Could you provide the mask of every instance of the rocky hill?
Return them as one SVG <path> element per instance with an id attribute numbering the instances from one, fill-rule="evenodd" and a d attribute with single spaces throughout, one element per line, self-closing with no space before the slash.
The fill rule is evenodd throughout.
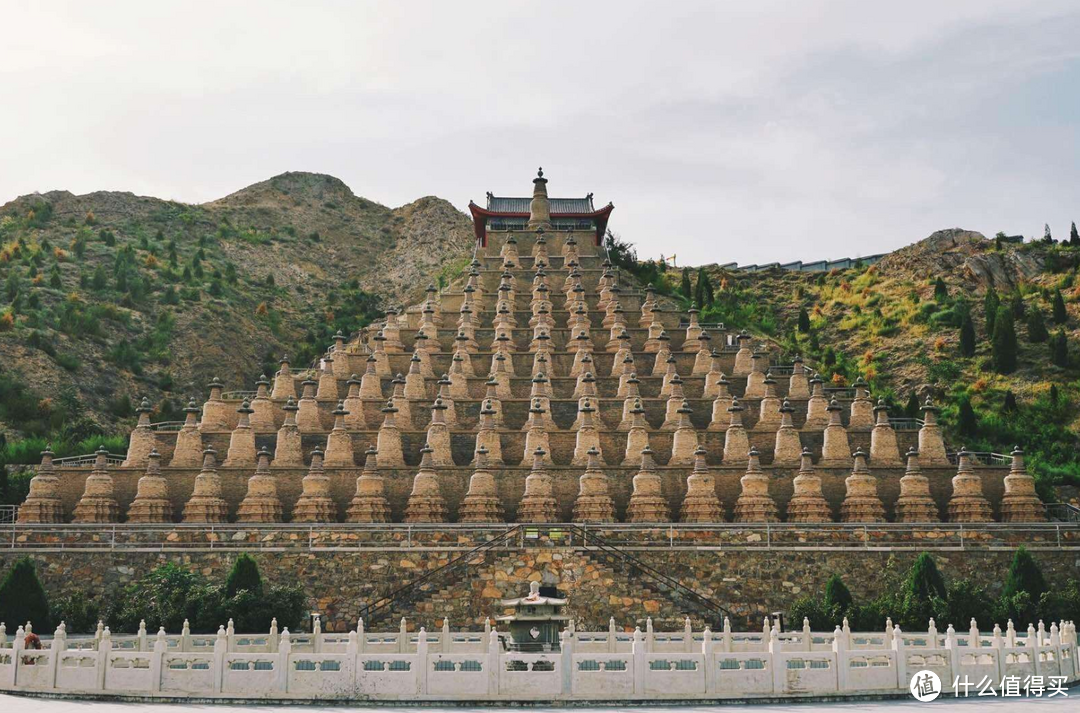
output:
<path id="1" fill-rule="evenodd" d="M 76 196 L 63 190 L 24 196 L 0 206 L 0 430 L 9 441 L 28 436 L 76 441 L 96 433 L 124 433 L 132 420 L 132 404 L 147 396 L 157 409 L 154 420 L 174 419 L 188 396 L 204 396 L 206 381 L 217 375 L 231 388 L 249 388 L 262 372 L 270 372 L 284 353 L 302 365 L 322 351 L 338 329 L 348 332 L 366 324 L 388 304 L 414 301 L 428 283 L 453 278 L 471 256 L 473 237 L 469 219 L 445 200 L 430 196 L 394 209 L 357 196 L 336 177 L 307 173 L 285 173 L 204 205 L 192 205 L 116 192 L 99 192 Z"/>

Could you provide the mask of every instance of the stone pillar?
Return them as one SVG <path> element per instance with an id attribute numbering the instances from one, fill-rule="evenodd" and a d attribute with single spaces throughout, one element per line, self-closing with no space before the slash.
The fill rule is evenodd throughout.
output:
<path id="1" fill-rule="evenodd" d="M 432 452 L 431 459 L 434 466 L 454 466 L 451 448 L 450 434 L 444 416 L 446 407 L 438 396 L 433 403 L 431 421 L 427 430 L 427 446 Z"/>
<path id="2" fill-rule="evenodd" d="M 734 516 L 735 522 L 778 522 L 778 509 L 768 490 L 769 479 L 760 466 L 759 455 L 758 451 L 752 447 L 749 452 L 748 465 L 745 475 L 741 479 L 741 492 L 735 503 L 735 511 Z"/>
<path id="3" fill-rule="evenodd" d="M 744 393 L 744 399 L 764 398 L 766 390 L 765 386 L 766 374 L 765 368 L 767 362 L 768 354 L 763 351 L 754 351 L 751 357 L 751 370 L 747 377 L 746 387 Z"/>
<path id="4" fill-rule="evenodd" d="M 385 496 L 384 481 L 378 472 L 377 451 L 373 448 L 369 448 L 365 454 L 365 462 L 363 470 L 356 483 L 356 490 L 347 512 L 347 522 L 354 523 L 384 523 L 390 521 L 390 510 L 388 502 Z"/>
<path id="5" fill-rule="evenodd" d="M 459 521 L 465 523 L 496 523 L 504 521 L 502 505 L 499 497 L 495 479 L 489 468 L 488 454 L 487 450 L 481 447 L 476 454 L 476 467 L 470 479 L 468 490 L 461 504 L 459 511 Z"/>
<path id="6" fill-rule="evenodd" d="M 185 415 L 185 422 L 177 435 L 170 465 L 172 467 L 195 467 L 201 463 L 203 447 L 202 439 L 197 420 L 200 410 L 193 397 L 184 409 Z"/>
<path id="7" fill-rule="evenodd" d="M 345 421 L 349 413 L 345 409 L 344 402 L 340 400 L 332 414 L 334 418 L 334 427 L 328 436 L 324 464 L 330 467 L 338 467 L 351 468 L 355 466 L 353 448 L 352 435 L 346 430 Z"/>
<path id="8" fill-rule="evenodd" d="M 264 374 L 256 383 L 256 394 L 251 403 L 252 413 L 250 417 L 251 426 L 256 432 L 265 433 L 273 433 L 277 428 L 273 401 L 270 399 L 269 390 L 270 382 Z"/>
<path id="9" fill-rule="evenodd" d="M 282 505 L 278 496 L 276 485 L 276 480 L 270 469 L 271 454 L 268 449 L 264 447 L 258 452 L 256 469 L 252 477 L 248 480 L 246 497 L 240 503 L 237 513 L 237 522 L 268 523 L 282 522 Z"/>
<path id="10" fill-rule="evenodd" d="M 280 366 L 279 371 L 275 374 L 271 398 L 276 401 L 284 401 L 290 398 L 296 398 L 296 392 L 288 356 L 284 356 L 280 361 Z"/>
<path id="11" fill-rule="evenodd" d="M 846 466 L 851 463 L 850 448 L 847 432 L 841 421 L 841 408 L 834 398 L 828 406 L 829 421 L 824 431 L 822 455 L 819 465 L 830 467 Z"/>
<path id="12" fill-rule="evenodd" d="M 209 447 L 204 451 L 204 459 L 202 469 L 195 479 L 193 492 L 186 504 L 183 511 L 183 523 L 222 523 L 227 521 L 227 504 L 222 495 L 222 486 L 219 474 L 216 469 L 216 453 L 213 448 Z"/>
<path id="13" fill-rule="evenodd" d="M 884 400 L 879 400 L 874 409 L 876 422 L 871 432 L 870 461 L 873 466 L 895 466 L 901 464 L 895 431 L 889 422 L 888 412 Z"/>
<path id="14" fill-rule="evenodd" d="M 644 411 L 639 397 L 635 402 L 631 412 L 630 426 L 627 432 L 627 442 L 623 465 L 631 465 L 639 460 L 643 451 L 649 449 L 649 438 L 648 425 L 644 417 Z"/>
<path id="15" fill-rule="evenodd" d="M 991 506 L 984 496 L 981 477 L 972 467 L 970 462 L 972 454 L 962 447 L 958 455 L 958 470 L 952 481 L 953 491 L 947 506 L 948 518 L 950 522 L 974 523 L 992 522 Z"/>
<path id="16" fill-rule="evenodd" d="M 297 407 L 291 396 L 282 408 L 285 413 L 284 423 L 277 433 L 274 456 L 274 463 L 275 467 L 298 466 L 303 466 L 302 445 L 302 439 L 296 424 L 296 417 Z"/>
<path id="17" fill-rule="evenodd" d="M 554 522 L 558 521 L 557 502 L 554 496 L 552 480 L 544 465 L 544 453 L 538 451 L 533 453 L 533 462 L 531 470 L 525 481 L 525 490 L 518 509 L 518 522 L 535 523 Z"/>
<path id="18" fill-rule="evenodd" d="M 581 417 L 581 425 L 577 432 L 575 450 L 572 465 L 587 465 L 589 450 L 594 449 L 602 453 L 597 426 L 595 422 L 595 409 L 587 398 L 585 399 L 582 406 L 579 410 Z"/>
<path id="19" fill-rule="evenodd" d="M 119 513 L 119 507 L 114 494 L 114 482 L 108 471 L 107 461 L 108 453 L 102 446 L 95 454 L 95 463 L 92 471 L 86 480 L 83 494 L 75 509 L 73 523 L 112 523 L 118 521 Z"/>
<path id="20" fill-rule="evenodd" d="M 804 448 L 801 454 L 800 469 L 793 482 L 793 494 L 788 504 L 787 513 L 787 521 L 794 523 L 819 523 L 832 521 L 832 514 L 829 505 L 822 493 L 821 477 L 814 470 L 810 448 Z"/>
<path id="21" fill-rule="evenodd" d="M 538 448 L 547 453 L 545 462 L 548 466 L 552 464 L 550 456 L 550 441 L 546 429 L 545 419 L 546 411 L 543 407 L 543 400 L 539 397 L 532 399 L 532 406 L 529 411 L 530 414 L 526 424 L 526 434 L 524 454 L 534 453 Z"/>
<path id="22" fill-rule="evenodd" d="M 250 424 L 250 415 L 253 411 L 245 399 L 237 410 L 239 414 L 239 421 L 237 426 L 230 435 L 230 445 L 225 459 L 222 465 L 226 467 L 243 467 L 255 465 L 256 459 L 255 437 L 254 432 Z"/>
<path id="23" fill-rule="evenodd" d="M 530 215 L 527 227 L 530 230 L 542 229 L 551 230 L 550 211 L 550 206 L 546 187 L 547 179 L 543 177 L 542 167 L 533 181 L 534 186 L 532 199 L 530 203 Z"/>
<path id="24" fill-rule="evenodd" d="M 633 488 L 627 509 L 627 521 L 634 523 L 649 522 L 667 522 L 670 518 L 668 503 L 662 494 L 662 483 L 657 471 L 653 451 L 646 446 L 640 453 L 640 468 L 633 478 Z"/>
<path id="25" fill-rule="evenodd" d="M 595 448 L 588 450 L 588 463 L 585 471 L 579 479 L 579 493 L 574 504 L 573 520 L 577 522 L 611 522 L 615 521 L 614 503 L 609 493 L 607 477 L 603 470 L 599 451 Z"/>
<path id="26" fill-rule="evenodd" d="M 366 365 L 365 372 L 361 378 L 360 396 L 364 399 L 382 400 L 383 396 L 381 382 L 381 378 L 377 371 L 377 360 L 373 354 L 366 361 Z"/>
<path id="27" fill-rule="evenodd" d="M 816 374 L 809 381 L 811 395 L 807 405 L 807 418 L 803 426 L 803 430 L 823 430 L 829 422 L 829 415 L 827 409 L 829 403 L 824 394 L 824 383 L 820 376 Z"/>
<path id="28" fill-rule="evenodd" d="M 896 503 L 896 521 L 903 523 L 928 522 L 938 522 L 940 518 L 936 503 L 930 493 L 929 479 L 922 474 L 919 462 L 919 451 L 912 447 L 907 454 L 907 462 L 905 475 L 900 479 L 900 493 Z"/>
<path id="29" fill-rule="evenodd" d="M 161 455 L 154 449 L 149 455 L 146 473 L 138 481 L 137 492 L 127 511 L 127 523 L 166 523 L 172 521 L 172 508 L 166 479 L 161 475 L 160 464 Z"/>
<path id="30" fill-rule="evenodd" d="M 726 431 L 730 422 L 730 416 L 728 413 L 728 408 L 731 404 L 730 384 L 722 373 L 716 383 L 716 391 L 714 400 L 712 406 L 711 418 L 707 430 L 716 431 Z"/>
<path id="31" fill-rule="evenodd" d="M 943 437 L 940 428 L 937 423 L 937 416 L 940 411 L 932 402 L 928 395 L 922 408 L 923 412 L 924 423 L 918 433 L 918 448 L 920 455 L 920 460 L 930 466 L 945 466 L 949 464 Z"/>
<path id="32" fill-rule="evenodd" d="M 350 367 L 348 355 L 345 350 L 346 337 L 340 330 L 333 335 L 334 343 L 331 353 L 334 359 L 332 363 L 335 377 L 339 379 L 348 379 L 350 375 Z"/>
<path id="33" fill-rule="evenodd" d="M 682 408 L 685 397 L 682 385 L 682 379 L 676 374 L 670 384 L 670 393 L 667 400 L 665 414 L 665 419 L 661 427 L 662 430 L 675 430 L 679 421 L 678 409 Z"/>
<path id="34" fill-rule="evenodd" d="M 781 402 L 777 395 L 775 382 L 770 373 L 766 373 L 762 385 L 764 389 L 764 394 L 759 405 L 759 418 L 754 427 L 755 430 L 772 430 L 778 428 L 781 418 L 780 414 Z"/>
<path id="35" fill-rule="evenodd" d="M 773 460 L 773 466 L 791 466 L 799 463 L 802 449 L 799 433 L 793 424 L 792 415 L 794 409 L 786 399 L 779 410 L 780 416 L 780 426 L 776 433 Z"/>
<path id="36" fill-rule="evenodd" d="M 708 371 L 705 375 L 702 398 L 711 398 L 715 399 L 719 394 L 721 389 L 721 382 L 727 383 L 726 375 L 720 370 L 720 361 L 721 355 L 719 351 L 713 349 L 710 354 L 710 366 Z"/>
<path id="37" fill-rule="evenodd" d="M 367 426 L 363 400 L 361 396 L 361 388 L 362 382 L 358 374 L 352 374 L 347 381 L 347 396 L 341 404 L 346 413 L 344 421 L 345 428 L 351 431 L 366 430 Z"/>
<path id="38" fill-rule="evenodd" d="M 41 462 L 30 482 L 28 495 L 18 510 L 18 523 L 23 524 L 54 524 L 63 522 L 63 510 L 59 487 L 59 481 L 53 461 L 54 454 L 48 444 L 41 454 Z"/>
<path id="39" fill-rule="evenodd" d="M 491 399 L 486 399 L 481 407 L 475 447 L 477 451 L 483 447 L 489 454 L 490 463 L 503 464 L 500 436 L 495 427 L 495 412 Z M 475 455 L 473 463 L 475 465 Z"/>
<path id="40" fill-rule="evenodd" d="M 687 400 L 683 399 L 682 404 L 677 413 L 678 418 L 672 444 L 672 454 L 668 465 L 688 465 L 694 462 L 694 454 L 698 445 L 697 434 L 690 420 L 691 409 Z"/>
<path id="41" fill-rule="evenodd" d="M 725 433 L 725 441 L 723 457 L 723 463 L 727 465 L 745 463 L 747 454 L 749 450 L 749 440 L 742 422 L 742 416 L 743 408 L 734 396 L 728 409 L 729 415 L 729 424 Z"/>
<path id="42" fill-rule="evenodd" d="M 751 373 L 753 365 L 752 361 L 753 353 L 750 346 L 751 342 L 751 338 L 749 334 L 742 332 L 736 336 L 736 342 L 738 346 L 738 350 L 736 354 L 733 372 L 734 376 L 747 376 Z"/>
<path id="43" fill-rule="evenodd" d="M 404 521 L 408 523 L 439 523 L 447 521 L 447 510 L 445 501 L 441 493 L 432 455 L 433 451 L 429 445 L 425 445 L 421 450 L 421 462 L 417 473 L 414 478 L 412 491 L 407 502 Z"/>
<path id="44" fill-rule="evenodd" d="M 681 521 L 694 523 L 723 522 L 723 510 L 716 491 L 714 478 L 706 463 L 706 451 L 700 445 L 695 453 L 695 463 L 692 473 L 687 479 L 687 492 L 682 503 L 680 517 Z"/>
<path id="45" fill-rule="evenodd" d="M 1042 522 L 1047 520 L 1045 507 L 1037 495 L 1034 478 L 1027 473 L 1024 463 L 1024 452 L 1017 446 L 1012 452 L 1012 460 L 1010 472 L 1004 479 L 1005 492 L 1000 503 L 1001 517 L 1002 522 Z"/>
<path id="46" fill-rule="evenodd" d="M 334 358 L 330 355 L 326 355 L 321 359 L 316 396 L 316 400 L 335 402 L 339 400 L 337 380 L 334 371 Z"/>
<path id="47" fill-rule="evenodd" d="M 871 475 L 867 466 L 866 455 L 860 448 L 853 454 L 854 464 L 851 474 L 846 480 L 846 495 L 841 506 L 841 518 L 843 522 L 863 522 L 868 523 L 885 521 L 884 506 L 877 494 L 876 479 Z"/>
<path id="48" fill-rule="evenodd" d="M 418 350 L 413 355 L 410 361 L 410 367 L 405 377 L 404 383 L 402 391 L 402 396 L 410 401 L 427 399 L 427 392 L 425 378 L 421 371 L 421 363 L 420 350 Z"/>
<path id="49" fill-rule="evenodd" d="M 405 465 L 402 447 L 401 433 L 397 425 L 396 416 L 398 411 L 391 399 L 381 411 L 385 416 L 378 432 L 376 447 L 379 454 L 380 466 L 400 467 Z"/>
<path id="50" fill-rule="evenodd" d="M 789 380 L 789 384 L 787 396 L 788 399 L 808 399 L 811 393 L 808 379 L 803 360 L 800 355 L 795 355 L 793 362 L 793 371 Z"/>
<path id="51" fill-rule="evenodd" d="M 303 394 L 298 403 L 298 411 L 296 417 L 297 427 L 301 433 L 321 433 L 324 429 L 319 416 L 319 406 L 314 394 L 317 382 L 311 379 L 306 379 L 302 382 Z"/>
<path id="52" fill-rule="evenodd" d="M 312 452 L 309 470 L 302 480 L 302 492 L 293 510 L 291 521 L 301 523 L 331 523 L 337 521 L 336 506 L 330 494 L 330 480 L 325 474 L 322 451 L 317 446 Z"/>
<path id="53" fill-rule="evenodd" d="M 874 406 L 869 396 L 869 385 L 860 375 L 853 384 L 855 395 L 850 407 L 849 430 L 868 430 L 874 426 Z"/>
<path id="54" fill-rule="evenodd" d="M 138 423 L 131 433 L 126 458 L 120 467 L 131 468 L 142 468 L 147 466 L 149 453 L 155 449 L 156 445 L 155 434 L 150 424 L 150 415 L 153 410 L 147 398 L 143 398 L 136 410 L 138 417 Z"/>

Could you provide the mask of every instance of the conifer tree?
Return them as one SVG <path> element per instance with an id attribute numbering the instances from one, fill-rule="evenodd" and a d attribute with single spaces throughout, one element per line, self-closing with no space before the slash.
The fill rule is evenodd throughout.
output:
<path id="1" fill-rule="evenodd" d="M 1064 368 L 1068 368 L 1068 342 L 1067 337 L 1063 329 L 1059 329 L 1051 341 L 1051 361 L 1057 366 Z"/>
<path id="2" fill-rule="evenodd" d="M 1078 233 L 1075 221 L 1071 223 L 1070 235 L 1070 239 L 1069 243 L 1073 246 L 1080 246 L 1080 233 Z"/>
<path id="3" fill-rule="evenodd" d="M 962 322 L 960 332 L 960 350 L 963 357 L 974 357 L 976 350 L 976 337 L 973 324 L 969 314 L 965 313 Z"/>
<path id="4" fill-rule="evenodd" d="M 1063 296 L 1060 289 L 1055 290 L 1053 298 L 1052 306 L 1054 322 L 1060 325 L 1064 324 L 1067 320 L 1067 312 Z"/>
<path id="5" fill-rule="evenodd" d="M 1048 224 L 1044 224 L 1044 235 L 1043 239 L 1045 243 L 1050 244 L 1054 243 L 1054 240 L 1052 236 L 1050 227 Z"/>
<path id="6" fill-rule="evenodd" d="M 992 339 L 994 331 L 996 315 L 1000 304 L 1000 300 L 996 292 L 990 287 L 986 293 L 984 300 L 984 317 L 986 326 L 986 330 L 988 339 Z"/>
<path id="7" fill-rule="evenodd" d="M 263 585 L 256 561 L 246 553 L 241 553 L 234 563 L 227 577 L 226 584 L 226 596 L 231 597 L 235 596 L 238 591 L 245 590 L 258 596 L 263 590 Z"/>
<path id="8" fill-rule="evenodd" d="M 1003 412 L 1008 413 L 1014 413 L 1017 411 L 1018 407 L 1015 394 L 1011 390 L 1007 390 L 1004 397 Z"/>
<path id="9" fill-rule="evenodd" d="M 936 301 L 943 302 L 947 300 L 949 295 L 948 288 L 946 284 L 942 278 L 939 276 L 935 282 L 934 291 L 934 297 Z"/>
<path id="10" fill-rule="evenodd" d="M 805 307 L 801 307 L 798 316 L 798 332 L 806 333 L 810 331 L 810 320 L 809 315 Z"/>
<path id="11" fill-rule="evenodd" d="M 846 615 L 851 609 L 853 602 L 853 598 L 849 590 L 842 580 L 839 575 L 834 573 L 827 581 L 824 591 L 824 604 L 831 611 L 834 607 L 840 616 Z"/>
<path id="12" fill-rule="evenodd" d="M 15 562 L 0 584 L 0 622 L 6 623 L 11 631 L 27 622 L 31 623 L 40 631 L 44 631 L 51 626 L 47 596 L 37 576 L 36 569 L 29 557 L 23 557 Z"/>
<path id="13" fill-rule="evenodd" d="M 1028 312 L 1027 321 L 1028 338 L 1031 343 L 1042 343 L 1046 341 L 1049 335 L 1044 320 L 1041 310 L 1037 306 L 1033 306 Z"/>
<path id="14" fill-rule="evenodd" d="M 999 308 L 994 324 L 994 333 L 992 343 L 992 361 L 995 371 L 1002 374 L 1008 374 L 1015 371 L 1017 363 L 1017 351 L 1018 347 L 1012 313 L 1008 308 Z"/>
<path id="15" fill-rule="evenodd" d="M 920 403 L 916 392 L 914 389 L 909 393 L 909 398 L 904 408 L 905 416 L 909 418 L 918 418 L 920 414 Z"/>
<path id="16" fill-rule="evenodd" d="M 961 399 L 958 405 L 958 430 L 960 434 L 967 436 L 973 436 L 977 431 L 977 417 L 970 401 L 965 395 Z"/>
<path id="17" fill-rule="evenodd" d="M 681 281 L 680 292 L 686 299 L 691 300 L 693 299 L 693 288 L 689 273 L 689 268 L 683 268 Z"/>
<path id="18" fill-rule="evenodd" d="M 1021 545 L 1014 554 L 1002 591 L 1004 596 L 1011 597 L 1020 592 L 1027 592 L 1033 601 L 1037 601 L 1047 589 L 1047 583 L 1038 565 L 1026 548 Z"/>

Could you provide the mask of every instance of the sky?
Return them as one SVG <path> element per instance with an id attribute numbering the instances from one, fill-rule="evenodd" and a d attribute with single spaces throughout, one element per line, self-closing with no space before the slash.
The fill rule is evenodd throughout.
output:
<path id="1" fill-rule="evenodd" d="M 537 166 L 543 165 L 553 197 L 594 193 L 598 204 L 615 203 L 610 227 L 646 257 L 676 254 L 679 264 L 835 259 L 889 251 L 948 227 L 1041 237 L 1046 222 L 1060 239 L 1080 213 L 1080 2 L 976 0 L 889 3 L 756 0 L 752 2 L 418 2 L 20 2 L 0 0 L 0 203 L 30 192 L 119 190 L 193 203 L 209 201 L 288 170 L 328 173 L 342 179 L 357 194 L 393 207 L 429 194 L 446 198 L 462 210 L 488 192 L 528 196 Z"/>

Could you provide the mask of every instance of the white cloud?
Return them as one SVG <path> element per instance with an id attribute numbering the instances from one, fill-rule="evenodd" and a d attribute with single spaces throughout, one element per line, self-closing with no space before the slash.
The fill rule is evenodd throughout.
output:
<path id="1" fill-rule="evenodd" d="M 362 195 L 394 206 L 432 192 L 463 206 L 486 191 L 525 193 L 536 164 L 545 163 L 554 194 L 594 193 L 617 204 L 612 226 L 648 254 L 677 252 L 686 261 L 748 262 L 868 254 L 915 240 L 940 227 L 1036 232 L 1046 220 L 1066 232 L 1077 176 L 1075 38 L 1080 16 L 1074 3 L 1001 1 L 874 4 L 859 2 L 657 3 L 551 1 L 543 3 L 209 3 L 22 4 L 4 9 L 9 32 L 0 46 L 1 201 L 29 191 L 118 189 L 196 202 L 215 198 L 286 169 L 334 173 Z"/>

